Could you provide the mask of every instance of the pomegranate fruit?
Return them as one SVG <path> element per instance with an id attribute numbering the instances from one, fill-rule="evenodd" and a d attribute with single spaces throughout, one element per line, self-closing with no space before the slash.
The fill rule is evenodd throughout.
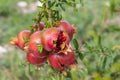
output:
<path id="1" fill-rule="evenodd" d="M 59 55 L 50 54 L 48 58 L 49 61 L 52 67 L 59 70 L 63 68 L 62 67 L 58 59 Z"/>
<path id="2" fill-rule="evenodd" d="M 13 38 L 12 40 L 12 44 L 16 45 L 18 47 L 23 50 L 25 46 L 27 38 L 28 39 L 29 39 L 30 33 L 30 31 L 28 30 L 24 30 L 22 31 L 18 34 L 17 38 Z"/>
<path id="3" fill-rule="evenodd" d="M 50 28 L 45 28 L 45 26 L 43 22 L 41 22 L 37 24 L 36 23 L 32 25 L 32 27 L 31 31 L 27 30 L 24 30 L 19 33 L 17 37 L 18 38 L 13 38 L 12 43 L 13 44 L 17 46 L 21 49 L 25 51 L 26 51 L 26 59 L 29 63 L 34 65 L 38 67 L 44 63 L 48 60 L 51 66 L 56 69 L 63 72 L 65 71 L 66 72 L 67 67 L 72 65 L 75 64 L 75 54 L 74 52 L 69 45 L 70 42 L 76 29 L 69 23 L 67 21 L 61 20 L 57 25 Z"/>
<path id="4" fill-rule="evenodd" d="M 62 50 L 60 49 L 64 48 L 65 44 L 68 44 L 70 42 L 69 39 L 68 35 L 64 32 L 60 30 L 59 30 L 56 28 L 50 28 L 46 30 L 45 30 L 42 35 L 42 44 L 45 50 L 50 51 L 54 50 L 52 49 L 58 50 Z"/>
<path id="5" fill-rule="evenodd" d="M 65 31 L 68 35 L 70 39 L 71 40 L 73 36 L 73 34 L 74 34 L 76 29 L 74 29 L 76 28 L 72 26 L 69 22 L 62 20 L 61 20 L 57 26 L 56 24 L 57 29 L 60 30 Z"/>
<path id="6" fill-rule="evenodd" d="M 43 49 L 43 51 L 41 53 L 39 50 L 40 45 L 39 47 L 40 44 L 42 48 L 41 42 L 41 38 L 42 32 L 41 31 L 37 31 L 33 33 L 30 37 L 30 39 L 28 47 L 28 52 L 31 52 L 35 55 L 33 56 L 46 57 L 48 54 L 48 52 Z"/>
<path id="7" fill-rule="evenodd" d="M 55 46 L 55 41 L 57 41 L 58 33 L 59 35 L 59 30 L 58 30 L 55 28 L 51 28 L 47 29 L 47 30 L 43 32 L 42 39 L 42 43 L 44 47 L 47 51 L 51 51 Z"/>
<path id="8" fill-rule="evenodd" d="M 41 22 L 37 25 L 36 23 L 32 25 L 35 29 L 36 31 L 40 31 L 44 29 L 45 27 L 44 23 L 42 22 Z"/>
<path id="9" fill-rule="evenodd" d="M 42 65 L 45 61 L 46 63 L 47 57 L 36 56 L 32 53 L 27 53 L 26 56 L 27 61 L 31 64 L 39 66 L 37 65 Z"/>
<path id="10" fill-rule="evenodd" d="M 41 44 L 41 31 L 37 31 L 33 33 L 30 37 L 29 45 L 28 46 L 28 50 L 33 53 L 38 53 L 38 48 L 37 44 Z"/>
<path id="11" fill-rule="evenodd" d="M 75 64 L 75 56 L 74 52 L 70 52 L 67 54 L 62 53 L 56 54 L 50 54 L 48 58 L 48 59 L 52 67 L 59 70 L 63 69 L 63 68 L 73 64 Z"/>

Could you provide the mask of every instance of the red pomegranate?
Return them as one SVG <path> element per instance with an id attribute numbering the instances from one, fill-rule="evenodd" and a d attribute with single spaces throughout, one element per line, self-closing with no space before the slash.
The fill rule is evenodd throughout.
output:
<path id="1" fill-rule="evenodd" d="M 69 22 L 62 20 L 61 20 L 59 24 L 56 26 L 57 28 L 58 29 L 66 32 L 68 35 L 70 39 L 71 40 L 73 36 L 73 35 L 75 32 L 76 28 L 72 26 Z"/>
<path id="2" fill-rule="evenodd" d="M 44 29 L 45 27 L 44 23 L 42 22 L 41 22 L 37 25 L 36 23 L 32 25 L 37 31 L 40 31 Z"/>
<path id="3" fill-rule="evenodd" d="M 42 65 L 45 61 L 46 63 L 47 57 L 36 56 L 32 53 L 27 53 L 26 56 L 27 61 L 31 64 L 39 66 L 37 65 Z"/>
<path id="4" fill-rule="evenodd" d="M 42 44 L 45 50 L 50 51 L 54 49 L 58 49 L 57 48 L 60 50 L 62 48 L 60 48 L 62 44 L 68 44 L 70 42 L 69 39 L 68 35 L 64 32 L 60 30 L 58 30 L 58 29 L 54 27 L 55 28 L 50 28 L 44 31 L 42 35 Z"/>
<path id="5" fill-rule="evenodd" d="M 45 24 L 42 22 L 40 22 L 38 29 L 39 30 L 43 30 L 45 28 Z"/>
<path id="6" fill-rule="evenodd" d="M 27 38 L 28 39 L 29 39 L 30 33 L 30 31 L 28 30 L 24 30 L 22 31 L 18 34 L 17 38 L 13 38 L 11 43 L 17 46 L 21 49 L 23 50 L 25 46 Z"/>
<path id="7" fill-rule="evenodd" d="M 43 47 L 41 43 L 41 38 L 42 32 L 41 31 L 37 31 L 33 33 L 30 37 L 30 39 L 28 47 L 28 51 L 31 52 L 36 56 L 42 57 L 46 57 L 48 54 L 48 52 L 43 49 L 42 53 L 41 51 L 40 53 L 39 49 L 41 45 Z"/>
<path id="8" fill-rule="evenodd" d="M 41 31 L 37 31 L 33 33 L 30 37 L 28 48 L 30 51 L 31 52 L 32 52 L 35 53 L 33 52 L 38 53 L 38 46 L 36 45 L 41 44 Z"/>
<path id="9" fill-rule="evenodd" d="M 50 54 L 48 58 L 49 61 L 52 67 L 59 70 L 62 69 L 62 65 L 60 63 L 58 59 L 59 55 L 54 54 Z"/>
<path id="10" fill-rule="evenodd" d="M 75 56 L 74 52 L 70 52 L 67 54 L 62 53 L 56 54 L 50 54 L 48 58 L 49 61 L 52 67 L 56 69 L 61 70 L 65 67 L 69 66 L 70 65 L 75 64 Z"/>

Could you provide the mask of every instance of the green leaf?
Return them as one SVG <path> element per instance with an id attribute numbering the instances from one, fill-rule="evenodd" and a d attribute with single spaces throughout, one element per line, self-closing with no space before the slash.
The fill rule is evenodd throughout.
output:
<path id="1" fill-rule="evenodd" d="M 80 0 L 81 5 L 83 6 L 84 5 L 83 0 Z"/>
<path id="2" fill-rule="evenodd" d="M 69 71 L 67 71 L 67 76 L 64 76 L 67 78 L 71 78 L 71 72 Z"/>
<path id="3" fill-rule="evenodd" d="M 38 48 L 38 52 L 41 53 L 43 50 L 43 46 L 41 44 L 37 44 Z"/>
<path id="4" fill-rule="evenodd" d="M 79 46 L 78 41 L 75 39 L 73 39 L 73 43 L 76 50 L 78 50 Z"/>
<path id="5" fill-rule="evenodd" d="M 110 0 L 110 9 L 112 14 L 115 8 L 115 1 L 114 0 Z"/>
<path id="6" fill-rule="evenodd" d="M 35 66 L 31 64 L 28 65 L 29 71 L 30 74 L 32 72 L 35 71 Z"/>
<path id="7" fill-rule="evenodd" d="M 26 61 L 21 61 L 20 59 L 19 65 L 23 67 L 25 67 L 27 63 Z"/>
<path id="8" fill-rule="evenodd" d="M 102 61 L 101 59 L 102 63 L 101 62 L 102 65 L 102 69 L 105 69 L 107 62 L 107 56 L 103 56 Z"/>
<path id="9" fill-rule="evenodd" d="M 115 62 L 119 61 L 120 59 L 120 55 L 119 54 L 115 56 L 113 60 Z"/>
<path id="10" fill-rule="evenodd" d="M 33 26 L 30 26 L 31 35 L 33 33 L 34 31 L 34 30 Z"/>
<path id="11" fill-rule="evenodd" d="M 99 45 L 102 52 L 104 52 L 102 44 L 102 36 L 100 34 L 98 37 L 98 45 Z"/>
<path id="12" fill-rule="evenodd" d="M 65 7 L 64 9 L 63 5 L 59 4 L 61 5 L 59 5 L 62 10 L 65 11 Z"/>
<path id="13" fill-rule="evenodd" d="M 54 0 L 54 2 L 50 4 L 49 9 L 52 7 L 54 7 L 56 2 Z"/>
<path id="14" fill-rule="evenodd" d="M 76 52 L 81 60 L 83 60 L 84 56 L 83 55 L 80 51 L 76 51 Z"/>
<path id="15" fill-rule="evenodd" d="M 24 39 L 25 43 L 29 42 L 29 37 L 24 37 L 23 35 L 23 41 Z"/>

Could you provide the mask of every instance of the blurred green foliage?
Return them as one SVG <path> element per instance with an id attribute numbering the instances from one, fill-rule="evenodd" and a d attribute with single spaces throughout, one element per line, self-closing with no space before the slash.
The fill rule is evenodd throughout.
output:
<path id="1" fill-rule="evenodd" d="M 17 33 L 24 29 L 29 29 L 29 25 L 30 27 L 33 23 L 33 20 L 32 19 L 36 17 L 37 14 L 34 12 L 35 13 L 30 13 L 26 15 L 25 14 L 21 14 L 19 11 L 19 8 L 17 6 L 17 2 L 20 0 L 13 0 L 15 1 L 9 0 L 0 0 L 0 35 L 1 33 L 0 40 L 0 44 L 5 43 L 10 41 L 10 37 L 12 36 L 16 36 L 16 32 Z M 38 1 L 36 0 L 23 0 L 26 1 L 29 3 L 34 1 Z"/>
<path id="2" fill-rule="evenodd" d="M 16 49 L 16 48 L 6 53 L 4 58 L 0 60 L 0 80 L 67 80 L 76 79 L 76 76 L 81 80 L 120 80 L 120 22 L 120 0 L 81 0 L 83 4 L 77 4 L 76 3 L 77 7 L 75 10 L 73 8 L 65 6 L 66 7 L 67 7 L 65 12 L 61 12 L 63 15 L 63 19 L 68 21 L 72 24 L 77 27 L 77 31 L 75 35 L 74 36 L 77 40 L 76 42 L 75 38 L 71 44 L 73 48 L 78 50 L 76 53 L 78 68 L 76 72 L 72 71 L 73 73 L 68 73 L 68 76 L 64 77 L 59 74 L 59 72 L 57 72 L 51 69 L 49 65 L 44 65 L 43 69 L 39 71 L 36 71 L 34 66 L 30 65 L 30 69 L 30 71 L 28 67 L 29 65 L 25 65 L 24 59 L 23 56 L 25 55 L 23 51 Z M 21 14 L 15 6 L 16 4 L 19 0 L 0 0 L 0 44 L 5 45 L 3 44 L 8 44 L 10 40 L 10 37 L 15 36 L 20 31 L 24 29 L 29 29 L 30 27 L 33 23 L 32 19 L 36 17 L 37 13 L 37 12 L 26 14 Z M 23 0 L 29 3 L 30 3 L 38 0 Z M 73 45 L 74 42 L 76 46 Z M 72 75 L 74 74 L 78 74 L 76 75 Z M 69 78 L 72 77 L 74 78 Z"/>

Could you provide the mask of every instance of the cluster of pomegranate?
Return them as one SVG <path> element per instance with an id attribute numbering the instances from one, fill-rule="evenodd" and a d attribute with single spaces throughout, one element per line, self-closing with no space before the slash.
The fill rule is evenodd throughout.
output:
<path id="1" fill-rule="evenodd" d="M 75 27 L 74 27 L 69 23 L 67 21 L 61 20 L 58 24 L 53 27 L 47 29 L 43 22 L 40 22 L 38 26 L 38 24 L 34 24 L 33 27 L 34 31 L 26 30 L 21 31 L 18 35 L 17 37 L 12 40 L 12 44 L 16 45 L 18 47 L 26 52 L 26 59 L 29 63 L 37 66 L 41 66 L 42 65 L 48 60 L 51 66 L 56 69 L 59 70 L 63 70 L 67 68 L 69 66 L 75 64 L 75 54 L 73 50 L 71 49 L 70 45 L 69 45 L 74 33 L 75 33 Z"/>

